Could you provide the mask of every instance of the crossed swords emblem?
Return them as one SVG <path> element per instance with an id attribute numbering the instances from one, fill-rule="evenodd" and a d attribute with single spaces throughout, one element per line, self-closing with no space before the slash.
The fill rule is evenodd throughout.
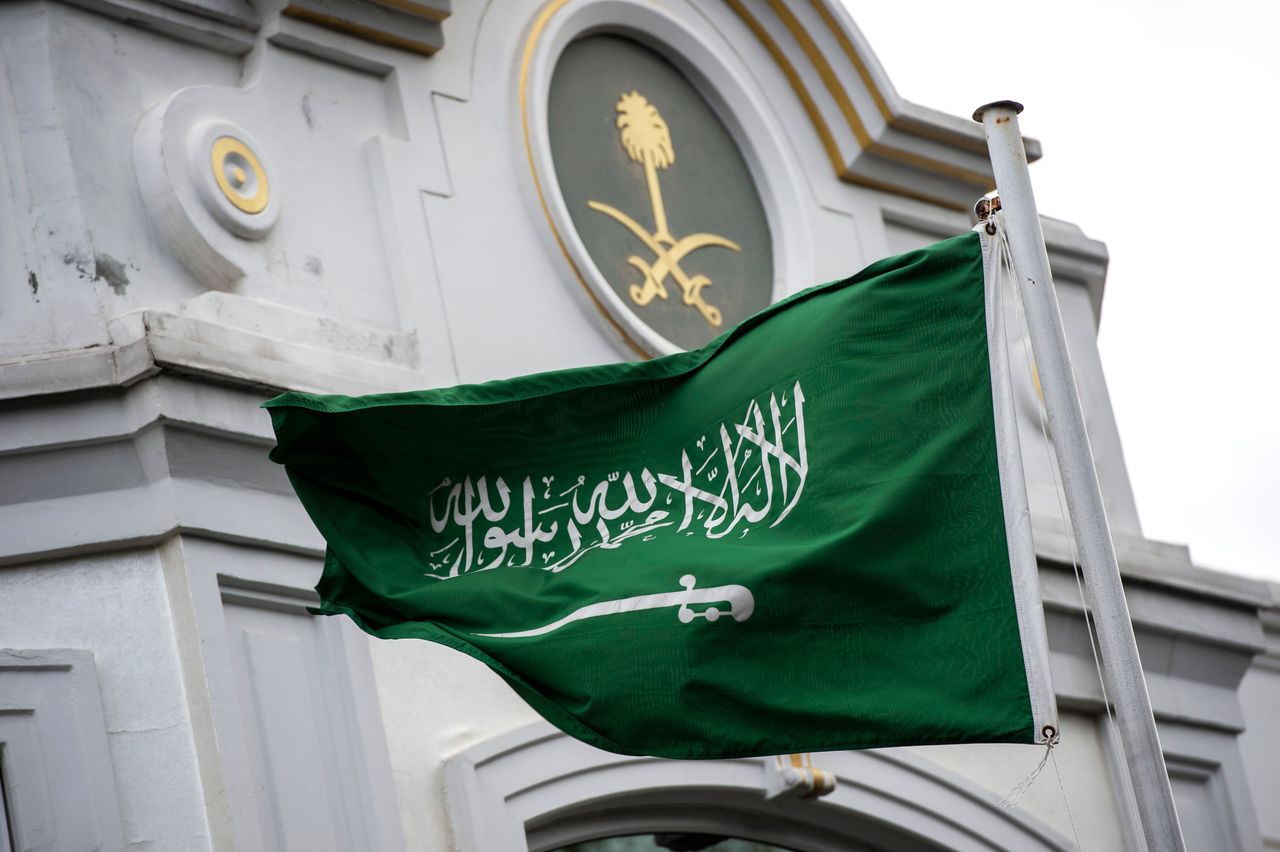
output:
<path id="1" fill-rule="evenodd" d="M 690 276 L 679 264 L 693 252 L 706 247 L 721 247 L 740 253 L 740 246 L 727 238 L 708 233 L 696 233 L 677 239 L 669 231 L 657 171 L 674 164 L 674 154 L 668 127 L 656 108 L 637 92 L 621 95 L 616 107 L 621 142 L 631 159 L 643 165 L 652 208 L 654 229 L 651 233 L 631 217 L 614 207 L 597 201 L 588 201 L 588 207 L 615 220 L 642 241 L 654 255 L 649 261 L 635 254 L 627 258 L 628 263 L 642 274 L 643 281 L 629 286 L 629 296 L 639 306 L 646 306 L 655 298 L 668 299 L 665 281 L 670 277 L 681 287 L 683 304 L 695 308 L 711 326 L 720 326 L 722 322 L 721 310 L 705 301 L 702 290 L 713 285 L 707 276 L 699 274 Z"/>

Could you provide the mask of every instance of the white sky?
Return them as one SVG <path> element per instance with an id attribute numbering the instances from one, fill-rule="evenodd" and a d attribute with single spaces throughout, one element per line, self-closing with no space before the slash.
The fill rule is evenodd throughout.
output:
<path id="1" fill-rule="evenodd" d="M 1197 565 L 1280 581 L 1280 197 L 1280 3 L 1275 0 L 1142 0 L 958 3 L 953 0 L 843 0 L 902 96 L 917 103 L 967 117 L 981 103 L 1005 98 L 1023 102 L 1022 130 L 1042 143 L 1044 155 L 1031 169 L 1040 212 L 1079 224 L 1089 236 L 1106 241 L 1111 257 L 1101 325 L 1100 348 L 1146 537 L 1189 544 Z"/>

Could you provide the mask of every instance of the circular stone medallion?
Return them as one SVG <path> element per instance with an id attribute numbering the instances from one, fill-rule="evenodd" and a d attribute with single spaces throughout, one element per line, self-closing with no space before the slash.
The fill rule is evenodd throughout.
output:
<path id="1" fill-rule="evenodd" d="M 591 35 L 571 43 L 561 54 L 552 77 L 548 107 L 549 137 L 558 183 L 575 228 L 600 273 L 636 319 L 679 348 L 698 348 L 772 301 L 773 263 L 768 222 L 747 163 L 726 128 L 685 76 L 659 54 L 629 39 L 611 35 Z"/>

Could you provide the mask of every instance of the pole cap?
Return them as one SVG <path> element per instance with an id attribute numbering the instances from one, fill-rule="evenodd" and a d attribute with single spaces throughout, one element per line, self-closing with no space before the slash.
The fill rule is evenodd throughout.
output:
<path id="1" fill-rule="evenodd" d="M 975 110 L 972 117 L 975 122 L 982 123 L 984 113 L 989 110 L 995 108 L 1007 108 L 1013 110 L 1015 115 L 1020 114 L 1024 108 L 1022 104 L 1018 102 L 1010 100 L 1000 100 L 983 105 Z"/>

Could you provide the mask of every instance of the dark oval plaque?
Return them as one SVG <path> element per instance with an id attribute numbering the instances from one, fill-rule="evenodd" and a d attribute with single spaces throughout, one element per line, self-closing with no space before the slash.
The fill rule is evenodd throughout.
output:
<path id="1" fill-rule="evenodd" d="M 548 108 L 549 138 L 559 186 L 577 232 L 610 287 L 638 320 L 678 347 L 697 348 L 771 302 L 773 270 L 770 236 L 765 213 L 746 162 L 726 128 L 690 82 L 662 56 L 630 39 L 609 35 L 593 35 L 573 42 L 561 53 L 552 78 Z"/>

